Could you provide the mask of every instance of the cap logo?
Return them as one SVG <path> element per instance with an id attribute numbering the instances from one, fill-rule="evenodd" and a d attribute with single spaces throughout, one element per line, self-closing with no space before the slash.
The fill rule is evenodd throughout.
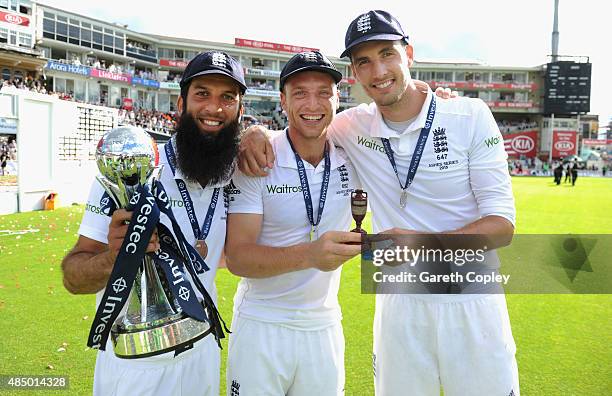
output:
<path id="1" fill-rule="evenodd" d="M 216 52 L 212 54 L 212 61 L 213 65 L 220 67 L 227 68 L 227 59 L 225 55 L 225 54 L 217 52 Z"/>
<path id="2" fill-rule="evenodd" d="M 371 29 L 370 15 L 369 13 L 363 15 L 358 19 L 357 24 L 357 31 L 358 31 L 363 34 L 364 33 Z"/>
<path id="3" fill-rule="evenodd" d="M 305 61 L 310 62 L 316 63 L 318 61 L 318 57 L 316 53 L 312 52 L 306 52 L 302 54 Z"/>

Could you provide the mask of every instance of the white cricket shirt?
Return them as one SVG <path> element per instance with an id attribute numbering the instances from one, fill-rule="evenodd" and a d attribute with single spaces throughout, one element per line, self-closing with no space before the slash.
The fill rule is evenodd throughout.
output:
<path id="1" fill-rule="evenodd" d="M 256 320 L 278 324 L 297 329 L 316 330 L 336 324 L 342 318 L 337 296 L 341 272 L 339 267 L 336 271 L 326 272 L 315 269 L 308 269 L 260 279 L 244 278 L 240 281 L 234 300 L 234 314 Z M 272 138 L 271 142 L 276 156 L 276 164 L 266 177 L 250 178 L 236 170 L 230 190 L 229 213 L 263 214 L 262 228 L 257 243 L 265 246 L 282 247 L 308 242 L 311 226 L 307 215 L 295 157 L 284 132 Z M 330 150 L 331 172 L 326 200 L 317 236 L 327 231 L 348 231 L 352 220 L 350 209 L 350 195 L 357 184 L 352 166 L 341 149 L 336 148 L 329 142 Z M 304 160 L 313 206 L 313 217 L 317 218 L 320 193 L 324 172 L 324 160 L 314 167 Z"/>
<path id="2" fill-rule="evenodd" d="M 345 150 L 370 198 L 369 202 L 372 213 L 373 232 L 377 233 L 396 227 L 411 229 L 424 232 L 439 232 L 457 229 L 488 215 L 498 215 L 515 224 L 515 209 L 503 140 L 490 110 L 482 100 L 462 97 L 448 100 L 436 99 L 437 107 L 430 133 L 425 146 L 418 170 L 411 186 L 407 189 L 408 195 L 407 205 L 404 209 L 399 206 L 401 190 L 398 180 L 383 147 L 381 138 L 388 138 L 393 151 L 400 179 L 404 186 L 413 153 L 421 130 L 424 126 L 433 92 L 429 90 L 421 111 L 405 132 L 399 135 L 385 124 L 380 112 L 374 103 L 361 105 L 338 114 L 333 121 L 328 133 L 334 142 Z M 440 151 L 445 146 L 449 151 Z"/>

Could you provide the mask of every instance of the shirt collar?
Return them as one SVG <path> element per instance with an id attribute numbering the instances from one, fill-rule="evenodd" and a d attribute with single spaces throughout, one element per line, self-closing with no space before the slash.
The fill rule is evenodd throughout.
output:
<path id="1" fill-rule="evenodd" d="M 375 116 L 374 116 L 371 127 L 371 137 L 390 138 L 400 138 L 405 134 L 420 130 L 425 127 L 429 106 L 434 92 L 428 87 L 427 95 L 425 100 L 419 113 L 412 123 L 410 124 L 404 132 L 399 133 L 388 127 L 384 121 L 378 106 L 376 106 Z"/>
<path id="2" fill-rule="evenodd" d="M 294 169 L 297 169 L 297 165 L 295 156 L 287 138 L 287 128 L 285 128 L 284 132 L 275 137 L 273 144 L 275 152 L 277 166 Z M 326 135 L 326 139 L 329 149 L 330 161 L 332 170 L 337 168 L 345 164 L 346 160 L 344 157 L 339 154 L 330 137 Z M 321 166 L 317 166 L 315 174 L 324 170 L 323 161 L 321 161 Z M 303 161 L 306 169 L 313 169 L 314 167 L 306 161 Z"/>

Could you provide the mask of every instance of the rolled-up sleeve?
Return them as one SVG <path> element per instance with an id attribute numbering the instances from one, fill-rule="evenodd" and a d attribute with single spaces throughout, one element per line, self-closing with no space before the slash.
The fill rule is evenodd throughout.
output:
<path id="1" fill-rule="evenodd" d="M 479 212 L 482 217 L 493 215 L 500 216 L 510 221 L 514 227 L 516 215 L 511 179 L 508 171 L 507 156 L 504 145 L 504 140 L 490 110 L 482 100 L 476 100 L 477 106 L 474 121 L 474 133 L 469 153 L 469 161 L 470 183 L 477 202 Z"/>

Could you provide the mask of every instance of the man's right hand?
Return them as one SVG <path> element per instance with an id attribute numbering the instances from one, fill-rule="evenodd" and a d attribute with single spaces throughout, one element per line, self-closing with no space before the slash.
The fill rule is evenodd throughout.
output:
<path id="1" fill-rule="evenodd" d="M 260 177 L 267 176 L 266 169 L 272 168 L 275 158 L 272 146 L 266 134 L 267 129 L 260 125 L 253 125 L 246 130 L 242 135 L 240 145 L 238 157 L 238 167 L 245 175 L 253 177 Z"/>
<path id="2" fill-rule="evenodd" d="M 112 216 L 107 237 L 108 241 L 108 247 L 111 261 L 114 263 L 127 233 L 128 225 L 133 213 L 124 209 L 117 209 Z M 158 234 L 156 229 L 151 237 L 146 250 L 147 253 L 154 252 L 160 248 Z"/>
<path id="3" fill-rule="evenodd" d="M 311 257 L 309 259 L 313 267 L 323 271 L 332 271 L 336 269 L 344 263 L 357 255 L 361 253 L 361 234 L 349 232 L 329 231 L 322 234 L 320 238 L 312 242 L 309 251 Z M 354 245 L 346 244 L 351 242 L 358 243 Z"/>

